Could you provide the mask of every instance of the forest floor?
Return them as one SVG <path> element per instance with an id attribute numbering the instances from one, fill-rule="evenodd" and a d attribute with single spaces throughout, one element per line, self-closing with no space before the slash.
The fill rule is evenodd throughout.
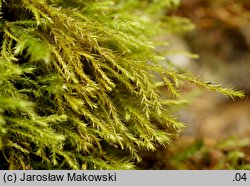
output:
<path id="1" fill-rule="evenodd" d="M 250 169 L 250 83 L 249 79 L 250 69 L 250 36 L 249 32 L 250 28 L 250 5 L 248 1 L 241 0 L 236 2 L 232 0 L 224 1 L 194 0 L 183 0 L 180 8 L 171 13 L 174 15 L 188 18 L 193 22 L 196 28 L 194 31 L 184 36 L 176 37 L 165 37 L 170 43 L 170 47 L 178 50 L 182 50 L 199 55 L 198 59 L 187 60 L 187 58 L 178 56 L 170 56 L 171 60 L 182 67 L 189 70 L 211 84 L 221 84 L 222 86 L 244 91 L 247 96 L 243 99 L 238 99 L 234 100 L 214 93 L 198 90 L 190 85 L 185 86 L 183 90 L 184 94 L 190 92 L 187 96 L 190 104 L 182 107 L 177 113 L 179 120 L 187 124 L 177 141 L 167 148 L 161 148 L 155 153 L 145 153 L 144 161 L 141 167 L 148 169 Z"/>

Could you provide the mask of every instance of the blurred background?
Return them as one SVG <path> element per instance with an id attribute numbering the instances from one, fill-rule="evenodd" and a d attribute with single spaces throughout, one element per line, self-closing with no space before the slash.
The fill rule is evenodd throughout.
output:
<path id="1" fill-rule="evenodd" d="M 224 138 L 230 136 L 237 136 L 242 137 L 250 135 L 250 102 L 248 98 L 250 83 L 249 79 L 250 73 L 250 1 L 242 0 L 220 0 L 216 1 L 206 0 L 182 0 L 181 7 L 172 14 L 187 17 L 192 20 L 196 27 L 194 31 L 185 36 L 185 40 L 190 48 L 191 52 L 196 53 L 201 57 L 195 61 L 191 62 L 193 72 L 202 76 L 202 78 L 211 83 L 220 83 L 227 87 L 231 87 L 240 90 L 244 90 L 247 94 L 245 100 L 232 100 L 216 94 L 202 94 L 195 99 L 191 106 L 187 108 L 190 112 L 184 109 L 181 118 L 189 123 L 195 123 L 188 132 L 193 132 L 198 136 L 212 138 Z M 184 113 L 190 113 L 187 115 Z"/>
<path id="2" fill-rule="evenodd" d="M 161 148 L 153 158 L 151 153 L 145 153 L 145 161 L 141 167 L 149 169 L 250 169 L 250 101 L 249 97 L 250 91 L 250 0 L 182 0 L 179 8 L 171 12 L 168 12 L 166 16 L 178 16 L 190 19 L 195 28 L 187 33 L 169 35 L 160 37 L 169 42 L 170 49 L 182 50 L 199 55 L 199 58 L 195 59 L 177 55 L 169 56 L 170 60 L 174 61 L 177 66 L 186 68 L 206 81 L 210 84 L 221 84 L 225 87 L 244 91 L 247 96 L 243 99 L 239 99 L 233 100 L 222 95 L 205 91 L 194 89 L 193 85 L 185 85 L 182 92 L 191 103 L 183 107 L 178 112 L 179 119 L 187 124 L 186 128 L 182 133 L 180 137 L 170 149 Z"/>

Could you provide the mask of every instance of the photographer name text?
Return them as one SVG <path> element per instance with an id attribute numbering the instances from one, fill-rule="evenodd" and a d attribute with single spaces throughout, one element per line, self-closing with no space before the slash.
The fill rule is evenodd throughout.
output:
<path id="1" fill-rule="evenodd" d="M 23 174 L 6 175 L 6 177 L 4 179 L 5 182 L 10 182 L 14 180 L 18 182 L 63 182 L 67 181 L 68 182 L 115 182 L 117 181 L 117 177 L 116 173 L 96 174 L 92 174 L 82 173 L 78 174 L 76 173 L 56 174 L 49 173 L 45 174 L 35 174 L 21 173 Z"/>

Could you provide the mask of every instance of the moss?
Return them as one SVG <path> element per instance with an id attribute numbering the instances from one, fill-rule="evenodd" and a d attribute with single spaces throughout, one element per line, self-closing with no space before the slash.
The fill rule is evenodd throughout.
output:
<path id="1" fill-rule="evenodd" d="M 179 93 L 178 84 L 183 81 L 189 81 L 199 86 L 213 91 L 217 91 L 233 97 L 242 97 L 242 93 L 207 84 L 193 76 L 172 71 L 160 65 L 163 57 L 154 51 L 155 44 L 152 39 L 155 34 L 162 31 L 163 25 L 168 23 L 159 21 L 159 25 L 154 22 L 161 19 L 162 15 L 157 7 L 171 8 L 176 1 L 169 0 L 156 2 L 152 4 L 148 1 L 143 1 L 143 11 L 139 1 L 100 1 L 22 0 L 16 1 L 6 0 L 2 2 L 1 32 L 2 36 L 1 46 L 0 69 L 0 132 L 1 152 L 5 158 L 0 161 L 1 166 L 10 169 L 132 169 L 141 159 L 140 150 L 155 150 L 157 145 L 168 145 L 178 134 L 184 125 L 171 116 L 168 111 L 162 105 L 156 86 L 154 74 L 160 74 L 163 80 L 162 85 L 168 87 L 170 97 L 182 101 Z M 152 11 L 160 13 L 152 15 Z M 15 16 L 10 17 L 10 13 Z"/>

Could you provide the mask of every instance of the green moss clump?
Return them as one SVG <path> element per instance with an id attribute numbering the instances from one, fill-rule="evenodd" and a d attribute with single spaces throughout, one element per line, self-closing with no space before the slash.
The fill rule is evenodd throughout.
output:
<path id="1" fill-rule="evenodd" d="M 207 89 L 220 92 L 233 97 L 241 97 L 242 93 L 207 84 L 196 78 L 187 74 L 181 74 L 161 66 L 163 57 L 155 52 L 154 48 L 155 44 L 151 39 L 156 33 L 161 31 L 168 22 L 157 21 L 164 15 L 159 11 L 162 7 L 169 8 L 175 6 L 175 0 L 156 1 L 152 4 L 148 1 L 114 1 L 40 0 L 6 0 L 1 2 L 1 13 L 0 30 L 1 34 L 0 67 L 0 148 L 1 152 L 0 167 L 10 169 L 132 169 L 141 159 L 140 150 L 155 150 L 157 145 L 169 145 L 183 127 L 183 124 L 175 120 L 162 105 L 156 86 L 154 74 L 159 74 L 163 79 L 162 84 L 168 87 L 170 95 L 175 99 L 181 101 L 178 85 L 183 81 L 188 81 Z"/>

